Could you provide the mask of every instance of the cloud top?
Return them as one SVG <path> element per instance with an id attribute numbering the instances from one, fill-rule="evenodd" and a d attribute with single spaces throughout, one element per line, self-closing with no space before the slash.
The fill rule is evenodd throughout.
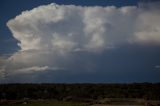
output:
<path id="1" fill-rule="evenodd" d="M 160 35 L 159 37 L 160 28 L 159 17 L 160 19 L 159 11 L 155 11 L 151 9 L 147 10 L 135 7 L 129 7 L 131 6 L 125 7 L 117 8 L 113 6 L 109 7 L 102 7 L 98 6 L 94 7 L 85 7 L 70 5 L 58 5 L 53 3 L 48 5 L 38 7 L 33 9 L 34 10 L 26 11 L 22 12 L 22 14 L 11 20 L 6 24 L 12 32 L 14 37 L 19 41 L 19 45 L 21 48 L 21 50 L 44 50 L 48 49 L 62 52 L 78 50 L 83 50 L 96 51 L 103 50 L 121 43 L 137 41 L 141 43 L 155 43 L 160 44 Z"/>

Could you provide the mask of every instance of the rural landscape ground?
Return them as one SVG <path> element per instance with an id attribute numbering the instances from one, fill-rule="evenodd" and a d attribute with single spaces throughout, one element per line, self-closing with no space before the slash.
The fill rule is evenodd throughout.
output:
<path id="1" fill-rule="evenodd" d="M 72 101 L 68 102 L 64 101 L 50 100 L 28 100 L 30 101 L 16 100 L 18 101 L 14 100 L 13 102 L 13 99 L 11 103 L 11 101 L 9 101 L 2 104 L 1 102 L 1 106 L 158 106 L 160 105 L 160 101 L 156 100 L 152 101 L 148 101 L 140 99 L 121 99 L 119 98 L 117 99 L 106 98 L 105 102 L 103 99 L 103 102 L 99 100 L 98 102 L 97 100 L 90 102 L 76 102 Z"/>
<path id="2" fill-rule="evenodd" d="M 160 106 L 160 84 L 158 83 L 153 84 L 151 83 L 144 83 L 122 84 L 88 84 L 84 83 L 86 84 L 1 84 L 0 87 L 0 106 Z"/>

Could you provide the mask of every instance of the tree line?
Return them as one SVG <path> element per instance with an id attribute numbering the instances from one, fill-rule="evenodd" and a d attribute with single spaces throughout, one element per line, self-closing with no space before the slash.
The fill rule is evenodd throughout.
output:
<path id="1" fill-rule="evenodd" d="M 153 83 L 155 84 L 149 83 L 143 83 L 123 84 L 89 84 L 84 83 L 86 84 L 0 84 L 0 99 L 5 99 L 10 100 L 10 99 L 14 100 L 17 99 L 17 100 L 26 98 L 31 99 L 49 99 L 66 100 L 80 98 L 87 99 L 91 99 L 110 98 L 142 98 L 148 100 L 160 100 L 160 83 Z"/>

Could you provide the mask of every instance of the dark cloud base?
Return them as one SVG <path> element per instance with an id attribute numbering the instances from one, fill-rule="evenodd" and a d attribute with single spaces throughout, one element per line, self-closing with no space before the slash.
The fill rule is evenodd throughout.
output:
<path id="1" fill-rule="evenodd" d="M 143 82 L 159 82 L 160 80 L 160 72 L 159 70 L 155 68 L 155 66 L 160 64 L 160 56 L 159 58 L 160 51 L 160 47 L 158 46 L 147 46 L 133 45 L 129 45 L 127 46 L 125 45 L 118 48 L 116 48 L 112 50 L 108 50 L 102 54 L 99 55 L 82 53 L 76 54 L 75 59 L 77 63 L 71 65 L 75 65 L 73 69 L 71 70 L 64 70 L 54 71 L 50 70 L 36 73 L 28 74 L 20 74 L 13 76 L 9 77 L 3 82 L 20 83 L 122 83 Z M 88 63 L 92 63 L 95 65 L 93 69 L 88 70 L 88 69 L 81 68 L 81 64 L 86 64 Z M 81 58 L 85 58 L 81 60 L 80 61 Z M 79 62 L 79 65 L 76 64 Z"/>

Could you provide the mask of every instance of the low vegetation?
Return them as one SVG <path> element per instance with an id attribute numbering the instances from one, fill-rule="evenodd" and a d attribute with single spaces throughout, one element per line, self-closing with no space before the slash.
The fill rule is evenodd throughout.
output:
<path id="1" fill-rule="evenodd" d="M 132 84 L 1 84 L 0 87 L 0 105 L 4 105 L 5 106 L 9 103 L 9 106 L 20 106 L 23 104 L 27 104 L 27 106 L 44 106 L 45 103 L 45 106 L 86 106 L 96 104 L 112 104 L 135 105 L 135 104 L 148 106 L 148 104 L 151 104 L 152 106 L 156 106 L 160 105 L 159 101 L 160 99 L 160 83 L 153 84 L 149 83 L 136 83 Z"/>

